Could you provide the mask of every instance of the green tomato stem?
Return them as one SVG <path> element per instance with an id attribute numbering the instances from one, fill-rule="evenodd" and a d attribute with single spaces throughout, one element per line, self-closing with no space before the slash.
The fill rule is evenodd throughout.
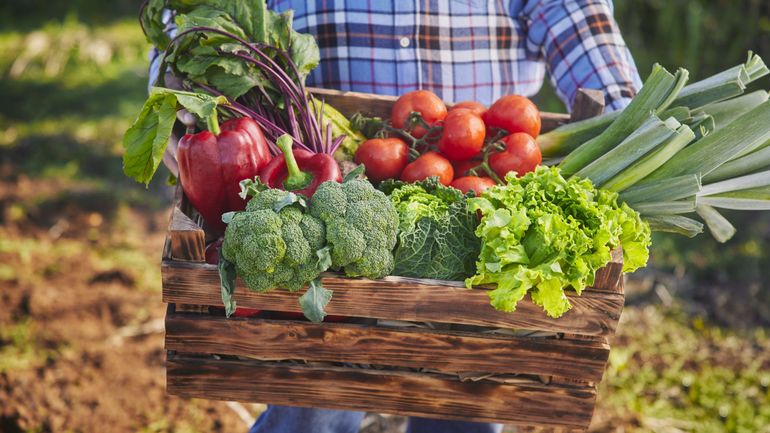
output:
<path id="1" fill-rule="evenodd" d="M 308 173 L 301 171 L 292 152 L 293 138 L 289 135 L 284 133 L 276 142 L 276 146 L 280 149 L 284 156 L 288 175 L 283 184 L 284 188 L 289 191 L 294 190 L 301 189 L 307 186 L 312 180 L 312 175 Z"/>

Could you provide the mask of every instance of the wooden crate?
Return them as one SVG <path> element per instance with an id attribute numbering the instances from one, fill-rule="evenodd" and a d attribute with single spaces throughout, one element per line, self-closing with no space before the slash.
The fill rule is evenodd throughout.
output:
<path id="1" fill-rule="evenodd" d="M 622 251 L 613 250 L 613 260 L 597 273 L 594 287 L 586 288 L 581 297 L 569 295 L 573 308 L 560 319 L 551 319 L 527 297 L 513 313 L 502 313 L 490 307 L 486 288 L 465 289 L 462 283 L 397 277 L 376 280 L 344 278 L 330 273 L 324 274 L 323 285 L 335 293 L 327 308 L 328 314 L 355 317 L 353 323 L 313 323 L 305 321 L 262 318 L 226 318 L 208 307 L 222 307 L 217 267 L 203 262 L 206 236 L 194 211 L 180 193 L 173 211 L 162 262 L 163 301 L 169 304 L 166 320 L 167 393 L 187 397 L 357 410 L 426 417 L 503 423 L 526 426 L 550 427 L 558 431 L 584 431 L 590 423 L 596 399 L 596 384 L 601 380 L 610 350 L 608 339 L 614 332 L 623 307 Z M 239 279 L 235 295 L 237 306 L 284 312 L 300 312 L 296 294 L 278 289 L 265 294 L 250 292 Z M 394 99 L 380 96 L 313 90 L 347 115 L 360 109 L 386 116 Z M 594 94 L 580 94 L 577 115 L 587 116 L 602 110 Z M 565 115 L 543 114 L 545 130 L 569 120 Z M 434 324 L 432 328 L 393 327 L 383 320 Z M 491 331 L 512 328 L 520 332 L 507 334 Z M 537 332 L 527 336 L 522 330 Z"/>

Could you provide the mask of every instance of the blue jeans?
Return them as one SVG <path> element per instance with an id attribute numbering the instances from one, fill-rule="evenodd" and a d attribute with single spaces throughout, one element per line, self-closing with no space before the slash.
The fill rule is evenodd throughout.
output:
<path id="1" fill-rule="evenodd" d="M 280 406 L 271 405 L 257 420 L 248 433 L 358 433 L 360 425 L 364 417 L 364 412 Z M 471 422 L 427 419 L 412 417 L 408 419 L 407 433 L 501 433 L 503 425 L 498 424 L 476 423 Z"/>

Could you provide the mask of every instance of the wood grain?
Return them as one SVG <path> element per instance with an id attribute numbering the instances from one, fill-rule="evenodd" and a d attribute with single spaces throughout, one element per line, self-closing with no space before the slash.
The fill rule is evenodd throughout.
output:
<path id="1" fill-rule="evenodd" d="M 175 206 L 173 211 L 169 228 L 169 234 L 171 242 L 171 254 L 173 259 L 196 262 L 205 262 L 205 237 L 203 229 L 180 210 L 180 208 Z"/>
<path id="2" fill-rule="evenodd" d="M 573 122 L 593 117 L 602 114 L 605 106 L 605 101 L 604 92 L 599 90 L 579 88 L 576 94 L 572 109 L 572 113 L 570 118 L 570 122 Z"/>
<path id="3" fill-rule="evenodd" d="M 325 100 L 343 114 L 348 117 L 357 112 L 362 112 L 368 115 L 389 118 L 391 114 L 392 105 L 398 97 L 367 93 L 351 92 L 317 88 L 307 88 L 316 98 Z M 570 116 L 565 114 L 541 112 L 541 131 L 546 132 L 555 128 L 569 121 Z M 451 107 L 452 104 L 446 104 Z"/>
<path id="4" fill-rule="evenodd" d="M 589 381 L 599 381 L 605 368 L 610 346 L 604 341 L 580 341 L 559 339 L 526 338 L 463 332 L 437 331 L 421 329 L 397 329 L 363 325 L 330 323 L 318 324 L 296 321 L 252 320 L 173 313 L 166 316 L 166 349 L 190 353 L 209 353 L 248 356 L 263 360 L 288 360 L 295 359 L 422 368 L 426 367 L 447 372 L 479 372 L 505 374 L 555 375 Z"/>
<path id="5" fill-rule="evenodd" d="M 169 355 L 167 363 L 167 393 L 184 397 L 269 403 L 273 404 L 380 412 L 400 415 L 475 421 L 585 429 L 591 421 L 596 395 L 592 387 L 544 385 L 525 379 L 513 384 L 501 384 L 488 381 L 462 382 L 447 376 L 404 372 L 331 367 L 320 368 L 303 365 L 269 364 L 254 361 L 202 358 L 177 354 Z"/>
<path id="6" fill-rule="evenodd" d="M 337 315 L 413 321 L 444 322 L 494 327 L 516 328 L 601 336 L 610 335 L 616 327 L 625 300 L 621 294 L 587 289 L 579 296 L 573 293 L 567 295 L 574 308 L 558 319 L 550 318 L 527 297 L 518 304 L 516 313 L 499 312 L 490 306 L 487 288 L 466 289 L 461 284 L 445 282 L 439 284 L 426 280 L 389 277 L 380 280 L 354 279 L 327 274 L 322 280 L 323 286 L 335 292 L 326 310 L 328 314 Z M 215 265 L 174 261 L 163 261 L 162 268 L 164 302 L 222 306 L 218 273 Z M 267 310 L 300 312 L 298 294 L 279 289 L 264 293 L 250 292 L 239 278 L 234 296 L 238 306 Z"/>

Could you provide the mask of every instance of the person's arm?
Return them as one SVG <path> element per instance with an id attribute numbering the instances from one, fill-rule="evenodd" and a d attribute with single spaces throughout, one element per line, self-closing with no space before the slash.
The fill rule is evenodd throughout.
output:
<path id="1" fill-rule="evenodd" d="M 578 88 L 598 89 L 604 91 L 607 112 L 625 107 L 641 86 L 641 81 L 632 56 L 622 37 L 613 15 L 612 0 L 529 0 L 519 16 L 527 25 L 527 55 L 544 61 L 548 75 L 558 95 L 568 108 L 572 106 Z"/>

